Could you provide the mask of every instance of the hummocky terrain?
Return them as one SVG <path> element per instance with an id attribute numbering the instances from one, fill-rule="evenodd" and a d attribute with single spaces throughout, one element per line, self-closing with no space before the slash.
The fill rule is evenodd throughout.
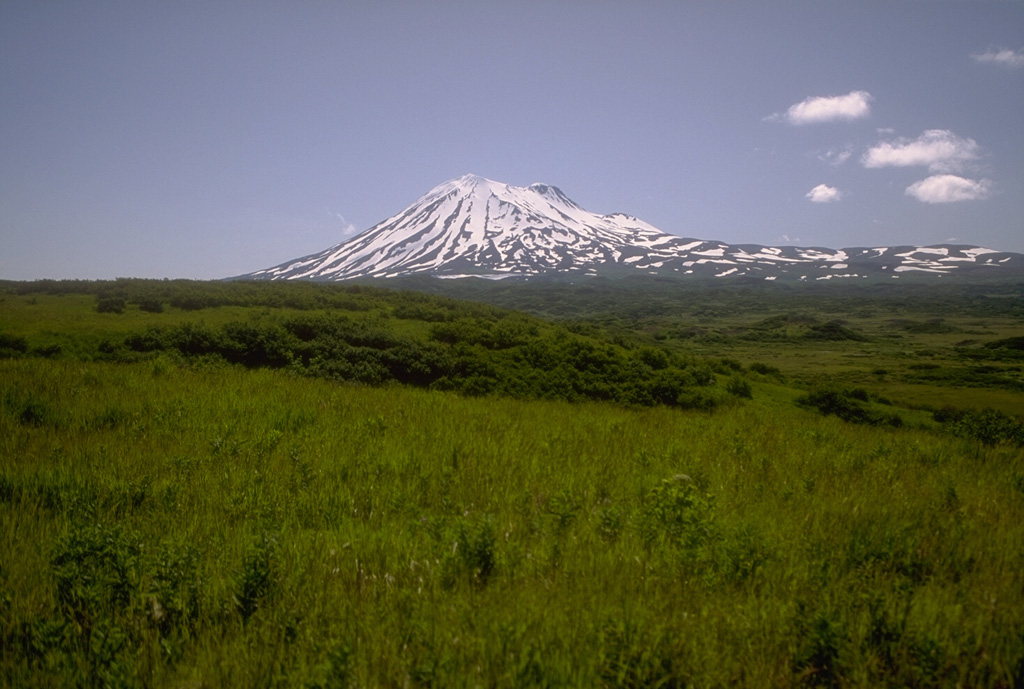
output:
<path id="1" fill-rule="evenodd" d="M 737 245 L 673 235 L 626 214 L 599 215 L 581 208 L 556 187 L 542 183 L 520 188 L 470 174 L 437 186 L 401 212 L 343 242 L 313 254 L 238 277 L 245 279 L 301 279 L 329 281 L 371 277 L 396 277 L 427 273 L 441 278 L 478 277 L 495 279 L 560 274 L 594 275 L 617 272 L 745 278 L 812 280 L 931 274 L 1001 277 L 1024 271 L 1024 255 L 965 245 L 950 245 L 843 248 Z"/>

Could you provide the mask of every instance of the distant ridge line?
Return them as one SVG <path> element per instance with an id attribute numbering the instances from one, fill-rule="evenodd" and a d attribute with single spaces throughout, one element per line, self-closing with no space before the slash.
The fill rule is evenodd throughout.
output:
<path id="1" fill-rule="evenodd" d="M 519 187 L 466 174 L 436 186 L 405 209 L 361 233 L 324 250 L 240 276 L 235 279 L 340 281 L 357 278 L 389 278 L 425 274 L 441 278 L 521 279 L 555 275 L 597 276 L 620 273 L 774 280 L 821 280 L 916 276 L 1002 276 L 1024 272 L 1024 254 L 1004 252 L 972 245 L 946 243 L 924 246 L 828 248 L 726 243 L 672 235 L 623 212 L 603 216 L 583 209 L 556 186 L 540 183 Z"/>

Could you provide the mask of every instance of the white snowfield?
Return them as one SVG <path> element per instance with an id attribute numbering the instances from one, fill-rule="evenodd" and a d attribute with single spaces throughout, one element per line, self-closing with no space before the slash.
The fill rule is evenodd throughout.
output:
<path id="1" fill-rule="evenodd" d="M 581 208 L 556 187 L 540 183 L 520 188 L 470 174 L 437 186 L 407 208 L 354 237 L 321 252 L 242 276 L 251 279 L 298 279 L 341 280 L 359 277 L 394 277 L 423 273 L 447 278 L 476 277 L 500 279 L 569 271 L 594 276 L 598 269 L 617 268 L 639 271 L 773 279 L 789 272 L 794 279 L 816 270 L 815 278 L 861 277 L 865 273 L 913 271 L 947 273 L 972 265 L 1024 265 L 1024 256 L 975 247 L 959 246 L 836 249 L 736 245 L 675 236 L 626 214 L 598 215 Z"/>

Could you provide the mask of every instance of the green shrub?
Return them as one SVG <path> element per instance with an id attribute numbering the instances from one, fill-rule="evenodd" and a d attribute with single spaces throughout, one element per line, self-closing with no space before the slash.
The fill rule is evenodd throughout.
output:
<path id="1" fill-rule="evenodd" d="M 646 546 L 653 547 L 659 544 L 670 544 L 692 550 L 704 544 L 711 538 L 713 530 L 713 496 L 702 491 L 689 476 L 680 474 L 662 481 L 648 492 L 645 497 L 639 521 L 640 535 Z"/>
<path id="2" fill-rule="evenodd" d="M 643 347 L 635 351 L 635 356 L 644 364 L 655 370 L 665 369 L 669 364 L 669 358 L 665 351 L 651 347 Z"/>
<path id="3" fill-rule="evenodd" d="M 796 399 L 798 405 L 815 409 L 825 416 L 834 415 L 847 422 L 872 425 L 888 425 L 896 427 L 903 425 L 902 419 L 898 414 L 878 412 L 866 406 L 870 395 L 862 388 L 839 389 L 827 388 L 813 391 Z"/>
<path id="4" fill-rule="evenodd" d="M 712 393 L 708 391 L 700 389 L 688 389 L 681 392 L 676 401 L 675 405 L 682 409 L 706 412 L 713 412 L 721 403 L 718 397 Z"/>
<path id="5" fill-rule="evenodd" d="M 26 338 L 8 333 L 0 333 L 0 358 L 9 358 L 25 354 L 28 350 L 28 344 Z"/>
<path id="6" fill-rule="evenodd" d="M 808 339 L 831 341 L 842 341 L 846 340 L 859 341 L 863 341 L 867 339 L 861 334 L 851 330 L 843 325 L 840 321 L 830 321 L 826 323 L 811 325 L 804 337 Z"/>
<path id="7" fill-rule="evenodd" d="M 203 309 L 214 305 L 214 301 L 210 294 L 198 289 L 189 291 L 181 292 L 174 295 L 170 300 L 170 305 L 176 308 L 188 311 L 194 311 Z"/>
<path id="8" fill-rule="evenodd" d="M 72 620 L 88 620 L 111 615 L 115 610 L 127 608 L 131 604 L 138 585 L 137 577 L 140 545 L 134 536 L 119 526 L 102 524 L 74 527 L 58 538 L 52 562 L 57 598 L 65 615 Z"/>
<path id="9" fill-rule="evenodd" d="M 246 623 L 261 606 L 263 599 L 273 592 L 277 579 L 277 541 L 265 532 L 244 557 L 241 569 L 237 574 L 235 591 L 233 599 L 237 610 Z"/>
<path id="10" fill-rule="evenodd" d="M 959 410 L 947 407 L 933 413 L 933 418 L 944 425 L 948 431 L 958 436 L 976 439 L 989 447 L 1004 443 L 1020 446 L 1024 446 L 1024 423 L 1000 411 L 988 408 L 979 411 L 971 410 Z"/>
<path id="11" fill-rule="evenodd" d="M 1024 351 L 1024 336 L 1018 336 L 998 340 L 987 343 L 984 346 L 988 349 L 1004 349 L 1020 351 Z"/>
<path id="12" fill-rule="evenodd" d="M 936 318 L 923 322 L 919 322 L 909 323 L 903 326 L 907 332 L 922 334 L 943 334 L 957 332 L 955 328 L 944 322 L 944 318 Z"/>
<path id="13" fill-rule="evenodd" d="M 163 302 L 157 298 L 149 297 L 140 299 L 138 303 L 140 310 L 149 313 L 162 313 L 164 310 Z"/>
<path id="14" fill-rule="evenodd" d="M 106 295 L 99 295 L 96 301 L 96 311 L 99 313 L 108 313 L 121 314 L 126 307 L 127 303 L 125 298 L 120 296 Z"/>
<path id="15" fill-rule="evenodd" d="M 742 398 L 749 399 L 753 398 L 752 389 L 748 381 L 735 375 L 726 383 L 726 391 L 733 395 Z"/>
<path id="16" fill-rule="evenodd" d="M 782 375 L 781 370 L 776 367 L 759 362 L 750 364 L 749 369 L 750 371 L 764 375 L 771 375 L 777 377 L 781 377 Z"/>
<path id="17" fill-rule="evenodd" d="M 801 645 L 793 660 L 793 670 L 810 687 L 838 687 L 843 685 L 844 674 L 840 658 L 840 648 L 846 641 L 846 635 L 841 625 L 828 614 L 820 611 L 809 621 L 801 619 L 798 623 Z"/>
<path id="18" fill-rule="evenodd" d="M 718 360 L 715 364 L 716 372 L 726 374 L 740 372 L 743 370 L 742 364 L 737 360 L 725 357 Z"/>
<path id="19" fill-rule="evenodd" d="M 109 342 L 100 349 L 107 359 L 130 360 L 129 354 L 173 350 L 191 358 L 210 357 L 248 367 L 288 368 L 307 375 L 372 385 L 394 383 L 458 391 L 471 396 L 495 395 L 572 400 L 604 400 L 639 406 L 661 405 L 710 410 L 722 401 L 717 395 L 692 392 L 691 388 L 712 386 L 717 382 L 713 368 L 652 347 L 631 351 L 604 341 L 574 335 L 563 329 L 547 333 L 523 317 L 465 318 L 431 323 L 427 340 L 396 332 L 380 319 L 317 314 L 281 319 L 261 317 L 242 322 L 230 322 L 215 329 L 192 321 L 170 328 L 153 328 L 124 336 L 121 344 Z M 746 395 L 741 382 L 732 388 L 741 397 Z M 735 366 L 716 364 L 726 370 L 735 371 Z"/>
<path id="20" fill-rule="evenodd" d="M 136 352 L 148 352 L 164 350 L 170 347 L 169 339 L 167 332 L 158 328 L 150 328 L 144 332 L 131 334 L 125 337 L 124 341 L 124 345 L 129 349 Z"/>
<path id="21" fill-rule="evenodd" d="M 30 391 L 23 392 L 13 389 L 5 389 L 2 400 L 2 408 L 22 425 L 38 427 L 42 426 L 55 425 L 58 420 L 58 416 L 49 401 Z"/>
<path id="22" fill-rule="evenodd" d="M 202 588 L 203 582 L 198 569 L 201 553 L 194 544 L 164 543 L 155 551 L 150 588 L 150 594 L 146 600 L 147 612 L 151 623 L 159 629 L 162 635 L 167 636 L 177 629 L 183 629 L 193 632 L 198 620 L 203 600 Z"/>
<path id="23" fill-rule="evenodd" d="M 61 345 L 54 343 L 49 344 L 36 347 L 31 350 L 31 354 L 43 358 L 55 358 L 61 355 L 63 349 Z"/>
<path id="24" fill-rule="evenodd" d="M 472 585 L 485 586 L 498 569 L 497 540 L 493 520 L 486 516 L 461 517 L 454 530 L 454 538 L 450 541 L 451 545 L 442 562 L 442 583 L 447 589 L 456 586 L 460 580 L 467 579 Z"/>

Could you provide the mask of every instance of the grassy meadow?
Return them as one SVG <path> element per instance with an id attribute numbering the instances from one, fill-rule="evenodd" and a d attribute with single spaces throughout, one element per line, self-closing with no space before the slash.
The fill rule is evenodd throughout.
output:
<path id="1" fill-rule="evenodd" d="M 738 331 L 744 312 L 724 311 L 697 336 L 673 337 L 693 315 L 654 315 L 632 324 L 609 308 L 565 322 L 456 300 L 361 287 L 122 282 L 6 285 L 0 300 L 0 682 L 10 687 L 469 687 L 582 686 L 1019 687 L 1024 679 L 1024 403 L 1015 339 L 1024 327 L 1012 311 L 943 316 L 975 335 L 893 325 L 876 313 L 839 326 L 865 339 L 804 337 L 824 322 L 810 306 L 762 349 L 743 337 L 793 307 L 764 312 Z M 959 371 L 989 365 L 994 384 L 965 384 Z M 857 347 L 876 347 L 869 359 L 843 368 L 844 356 Z M 799 362 L 840 347 L 815 370 Z"/>

